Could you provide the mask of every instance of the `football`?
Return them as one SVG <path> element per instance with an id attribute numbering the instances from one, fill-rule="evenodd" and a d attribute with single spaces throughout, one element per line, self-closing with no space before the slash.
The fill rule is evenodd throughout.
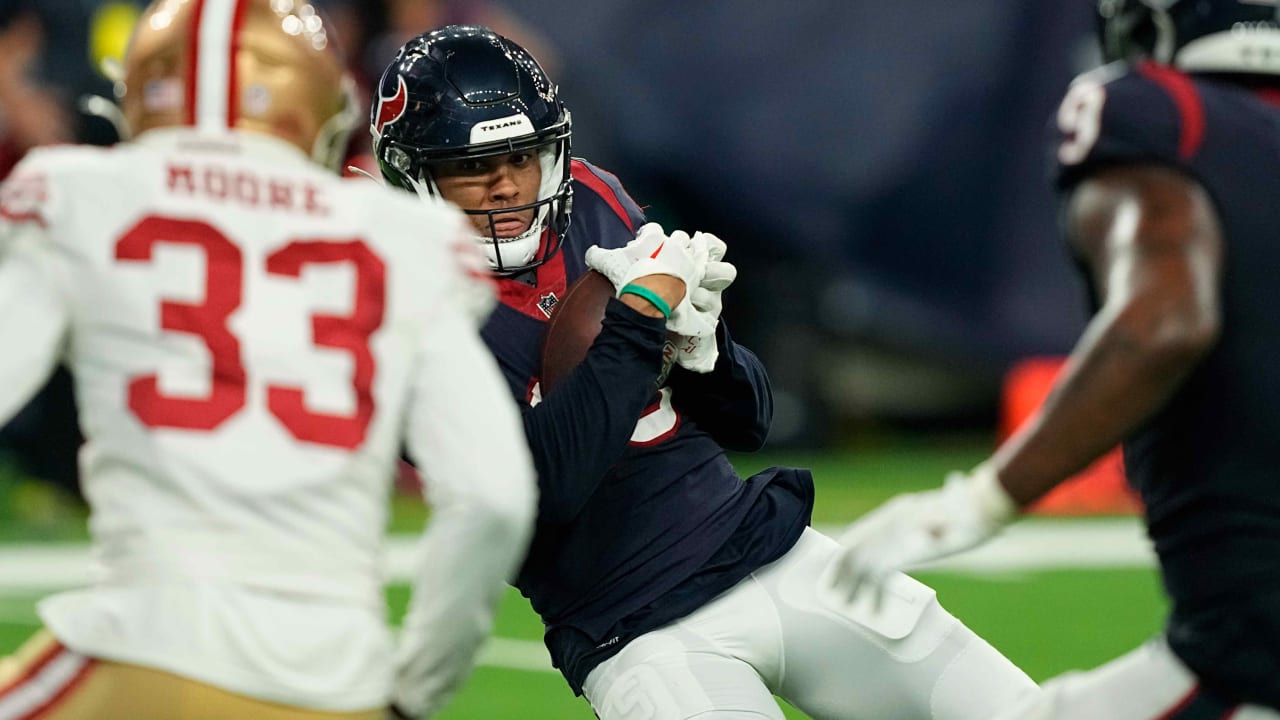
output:
<path id="1" fill-rule="evenodd" d="M 556 304 L 549 317 L 542 347 L 540 385 L 543 396 L 547 396 L 585 357 L 588 350 L 599 333 L 608 300 L 616 294 L 612 283 L 602 274 L 593 270 L 589 270 L 568 287 L 564 297 Z M 674 360 L 675 348 L 673 338 L 669 336 L 664 348 L 664 363 L 657 385 L 663 384 Z"/>

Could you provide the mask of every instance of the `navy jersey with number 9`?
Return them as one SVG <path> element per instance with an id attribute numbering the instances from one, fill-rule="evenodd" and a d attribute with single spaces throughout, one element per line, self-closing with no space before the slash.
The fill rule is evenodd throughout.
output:
<path id="1" fill-rule="evenodd" d="M 1124 445 L 1126 472 L 1144 500 L 1146 517 L 1174 607 L 1168 632 L 1171 648 L 1203 678 L 1229 674 L 1254 680 L 1280 702 L 1280 694 L 1266 668 L 1280 669 L 1280 535 L 1280 442 L 1280 380 L 1275 359 L 1280 353 L 1280 315 L 1271 303 L 1280 271 L 1280 109 L 1280 91 L 1183 74 L 1167 66 L 1145 61 L 1133 67 L 1109 66 L 1075 80 L 1059 111 L 1056 147 L 1059 187 L 1069 193 L 1079 181 L 1108 166 L 1137 163 L 1169 166 L 1196 180 L 1213 200 L 1226 244 L 1221 288 L 1222 330 L 1218 343 L 1180 387 L 1168 404 Z M 1222 668 L 1227 659 L 1249 657 L 1241 649 L 1252 643 L 1267 649 L 1248 667 Z"/>

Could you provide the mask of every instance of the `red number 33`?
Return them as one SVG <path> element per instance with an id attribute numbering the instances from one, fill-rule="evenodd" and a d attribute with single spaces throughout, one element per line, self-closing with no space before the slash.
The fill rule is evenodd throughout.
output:
<path id="1" fill-rule="evenodd" d="M 212 358 L 211 390 L 206 398 L 171 397 L 160 392 L 156 373 L 133 378 L 128 385 L 128 407 L 146 426 L 212 431 L 242 409 L 246 403 L 246 375 L 238 339 L 227 325 L 230 317 L 242 304 L 244 262 L 240 249 L 216 228 L 204 221 L 150 216 L 140 221 L 122 236 L 115 247 L 115 259 L 126 262 L 149 262 L 157 244 L 194 246 L 204 253 L 206 271 L 204 301 L 195 304 L 163 299 L 160 304 L 160 328 L 196 336 L 204 342 Z M 267 408 L 297 440 L 349 449 L 362 445 L 374 410 L 372 388 L 375 364 L 368 340 L 382 323 L 385 301 L 385 265 L 360 239 L 342 241 L 310 240 L 292 242 L 265 258 L 267 274 L 298 278 L 306 265 L 344 263 L 354 269 L 356 281 L 354 308 L 350 316 L 312 315 L 312 338 L 315 345 L 346 350 L 354 359 L 353 385 L 356 409 L 350 416 L 319 413 L 306 409 L 302 388 L 273 385 L 266 386 Z"/>

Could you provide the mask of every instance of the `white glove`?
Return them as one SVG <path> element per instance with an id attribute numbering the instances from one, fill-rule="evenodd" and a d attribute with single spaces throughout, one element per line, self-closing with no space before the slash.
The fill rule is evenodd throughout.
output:
<path id="1" fill-rule="evenodd" d="M 723 306 L 722 293 L 736 278 L 737 268 L 723 259 L 727 248 L 724 242 L 710 233 L 696 232 L 691 240 L 695 243 L 706 243 L 708 260 L 702 280 L 690 295 L 693 308 L 712 321 L 713 327 L 718 322 Z M 689 370 L 700 373 L 711 372 L 718 357 L 717 345 L 713 334 L 709 336 L 682 336 L 677 343 L 676 363 Z"/>
<path id="2" fill-rule="evenodd" d="M 861 592 L 872 592 L 875 606 L 879 606 L 886 582 L 899 570 L 960 552 L 980 544 L 995 534 L 1015 516 L 1017 505 L 1000 484 L 993 467 L 984 463 L 969 474 L 956 472 L 948 475 L 942 488 L 898 496 L 854 522 L 838 540 L 842 546 L 829 572 L 828 583 L 838 596 L 852 603 Z"/>
<path id="3" fill-rule="evenodd" d="M 650 255 L 669 238 L 658 223 L 647 223 L 640 228 L 635 237 L 622 248 L 618 249 L 606 250 L 597 246 L 590 247 L 586 252 L 585 258 L 587 266 L 606 276 L 617 290 L 626 285 L 623 280 L 633 265 L 638 261 Z"/>
<path id="4" fill-rule="evenodd" d="M 585 255 L 586 265 L 606 276 L 618 291 L 638 278 L 656 274 L 665 274 L 681 280 L 685 283 L 686 291 L 681 301 L 673 308 L 667 322 L 668 331 L 679 335 L 708 336 L 714 334 L 715 320 L 692 306 L 692 290 L 699 286 L 707 264 L 707 247 L 705 242 L 694 243 L 684 231 L 675 231 L 667 236 L 656 222 L 643 225 L 635 239 L 622 248 L 608 250 L 595 246 L 589 247 Z"/>

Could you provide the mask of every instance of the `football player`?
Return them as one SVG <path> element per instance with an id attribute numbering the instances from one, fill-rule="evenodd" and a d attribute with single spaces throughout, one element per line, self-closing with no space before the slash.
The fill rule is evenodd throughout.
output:
<path id="1" fill-rule="evenodd" d="M 930 588 L 898 575 L 885 613 L 847 607 L 819 594 L 819 578 L 839 547 L 808 527 L 813 501 L 813 481 L 807 470 L 777 467 L 742 480 L 726 458 L 725 450 L 753 451 L 764 443 L 773 411 L 769 383 L 760 362 L 717 321 L 723 292 L 737 272 L 724 260 L 725 244 L 706 233 L 666 232 L 651 223 L 611 173 L 570 155 L 571 119 L 552 82 L 525 49 L 481 26 L 449 26 L 407 42 L 383 76 L 371 118 L 375 153 L 386 181 L 430 201 L 443 196 L 467 211 L 499 285 L 501 302 L 481 332 L 520 404 L 540 483 L 539 517 L 529 555 L 515 583 L 543 619 L 550 656 L 576 694 L 584 694 L 600 718 L 783 717 L 773 693 L 817 718 L 926 718 L 978 720 L 1037 689 L 1023 673 L 939 606 Z M 609 276 L 619 295 L 608 304 L 600 333 L 581 364 L 551 391 L 542 392 L 539 359 L 548 317 L 563 294 L 590 266 Z M 676 365 L 659 387 L 667 331 L 677 334 Z"/>
<path id="2" fill-rule="evenodd" d="M 124 61 L 122 108 L 132 139 L 114 148 L 62 147 L 33 151 L 0 193 L 0 421 L 12 415 L 60 361 L 73 371 L 85 444 L 80 457 L 93 541 L 94 585 L 48 598 L 38 605 L 45 630 L 0 667 L 0 719 L 160 720 L 381 718 L 393 701 L 403 716 L 431 715 L 464 677 L 491 623 L 497 599 L 523 556 L 537 503 L 533 466 L 501 375 L 478 337 L 477 323 L 493 301 L 463 215 L 439 202 L 424 204 L 366 182 L 344 181 L 332 170 L 353 121 L 343 66 L 326 24 L 309 3 L 272 0 L 163 0 L 145 10 Z M 414 591 L 397 650 L 386 624 L 380 562 L 393 472 L 402 445 L 431 478 L 432 517 L 416 555 Z"/>
<path id="3" fill-rule="evenodd" d="M 1164 634 L 1135 651 L 1094 671 L 1049 682 L 1043 698 L 1000 717 L 1117 720 L 1280 717 L 1280 488 L 1276 480 L 1275 433 L 1280 426 L 1280 377 L 1272 364 L 1280 346 L 1280 315 L 1267 305 L 1280 263 L 1280 203 L 1280 23 L 1275 2 L 1230 0 L 1105 0 L 1099 3 L 1102 47 L 1112 64 L 1079 77 L 1069 88 L 1056 118 L 1057 181 L 1065 203 L 1065 234 L 1090 286 L 1095 314 L 1071 356 L 1067 369 L 1039 416 L 972 472 L 950 476 L 942 489 L 893 500 L 851 526 L 835 578 L 844 593 L 879 587 L 895 569 L 965 549 L 986 539 L 1028 504 L 1123 440 L 1127 476 L 1145 501 L 1145 518 L 1173 606 Z"/>

